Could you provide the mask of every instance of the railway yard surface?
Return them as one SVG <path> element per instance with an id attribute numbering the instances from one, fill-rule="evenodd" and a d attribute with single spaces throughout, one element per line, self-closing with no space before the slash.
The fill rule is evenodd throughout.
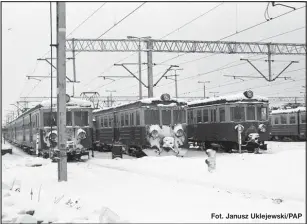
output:
<path id="1" fill-rule="evenodd" d="M 2 221 L 6 223 L 11 222 L 35 222 L 39 221 L 57 223 L 77 222 L 81 223 L 134 222 L 197 222 L 201 223 L 210 222 L 247 222 L 245 218 L 237 219 L 226 219 L 227 215 L 246 214 L 251 222 L 266 222 L 303 223 L 306 217 L 305 208 L 305 178 L 306 174 L 305 147 L 306 142 L 268 142 L 268 150 L 257 154 L 250 153 L 236 154 L 218 153 L 216 157 L 216 172 L 210 173 L 205 162 L 206 156 L 205 152 L 192 149 L 183 158 L 171 156 L 134 158 L 126 155 L 121 159 L 111 159 L 111 153 L 95 152 L 95 156 L 80 162 L 68 162 L 68 182 L 58 182 L 57 171 L 57 163 L 52 163 L 50 159 L 45 159 L 28 155 L 18 148 L 11 146 L 14 153 L 2 155 Z M 265 215 L 283 215 L 287 218 L 266 218 Z M 296 219 L 290 218 L 294 214 L 301 214 L 300 218 Z M 32 211 L 33 215 L 24 214 Z"/>

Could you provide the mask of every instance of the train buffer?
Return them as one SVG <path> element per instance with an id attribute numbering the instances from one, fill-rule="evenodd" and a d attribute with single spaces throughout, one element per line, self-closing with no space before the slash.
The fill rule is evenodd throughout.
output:
<path id="1" fill-rule="evenodd" d="M 6 153 L 12 154 L 12 147 L 6 144 L 2 144 L 2 148 L 1 149 L 2 155 L 8 154 Z"/>

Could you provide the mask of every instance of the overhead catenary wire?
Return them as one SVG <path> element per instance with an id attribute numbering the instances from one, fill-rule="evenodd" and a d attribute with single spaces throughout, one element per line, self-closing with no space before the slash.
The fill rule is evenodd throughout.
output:
<path id="1" fill-rule="evenodd" d="M 204 13 L 203 13 L 200 15 L 189 21 L 178 28 L 175 29 L 167 34 L 160 38 L 158 39 L 162 39 L 172 34 L 177 31 L 178 31 L 184 27 L 195 21 L 200 18 L 206 15 L 212 11 L 213 11 L 225 3 L 221 3 L 217 5 Z"/>
<path id="2" fill-rule="evenodd" d="M 284 13 L 272 18 L 271 20 L 262 22 L 251 26 L 244 29 L 240 31 L 224 37 L 218 40 L 219 41 L 226 39 L 230 37 L 246 31 L 261 25 L 272 20 L 286 15 L 293 12 L 294 11 L 290 11 L 285 13 Z M 260 40 L 261 41 L 272 38 L 274 37 L 283 35 L 288 33 L 293 32 L 297 30 L 302 29 L 302 27 L 297 28 L 297 29 L 286 32 L 267 38 Z M 208 56 L 209 55 L 207 55 L 197 59 L 194 59 L 186 63 L 185 64 L 193 62 L 199 60 L 214 56 L 218 54 L 214 53 Z M 160 63 L 164 63 L 180 57 L 187 54 L 188 53 L 184 53 L 180 55 L 178 55 L 176 56 L 163 61 L 163 62 Z M 161 72 L 155 75 L 153 76 L 155 77 L 158 75 L 162 74 L 164 72 Z M 306 7 L 307 6 L 303 6 L 297 9 L 297 10 L 301 9 Z M 133 86 L 129 86 L 129 88 L 136 86 L 137 85 L 131 85 Z M 170 82 L 166 85 L 174 83 L 172 82 Z M 161 85 L 156 87 L 157 88 L 161 87 Z M 177 81 L 184 80 L 185 79 L 181 79 Z M 254 57 L 256 56 L 251 56 Z M 182 62 L 181 65 L 183 64 Z M 244 64 L 246 63 L 241 63 Z M 159 62 L 158 64 L 160 64 Z M 179 63 L 178 65 L 180 65 Z"/>
<path id="3" fill-rule="evenodd" d="M 213 11 L 223 4 L 225 3 L 221 3 L 214 7 L 204 13 L 203 13 L 195 18 L 177 28 L 160 38 L 157 39 L 162 39 L 166 37 L 179 30 L 195 21 L 203 16 L 208 14 L 208 13 Z M 165 60 L 160 63 L 157 64 L 160 65 L 175 58 L 177 58 L 181 56 L 187 54 L 185 53 L 177 55 L 173 58 Z M 130 57 L 131 56 L 136 54 L 138 52 L 134 53 L 133 53 L 125 58 L 120 60 L 120 61 L 116 63 L 118 63 Z M 145 68 L 140 71 L 142 71 L 146 70 L 146 68 Z M 110 68 L 114 67 L 113 66 L 113 65 L 109 67 Z M 134 85 L 130 86 L 132 87 L 136 86 Z M 122 79 L 118 79 L 117 81 L 121 80 Z M 104 73 L 103 71 L 101 74 Z M 136 73 L 135 71 L 134 73 Z"/>
<path id="4" fill-rule="evenodd" d="M 106 3 L 103 3 L 97 10 L 96 8 L 92 14 L 91 14 L 80 23 L 65 37 L 68 37 L 69 36 L 78 29 L 87 21 L 97 13 Z M 43 58 L 50 52 L 50 51 L 50 50 L 47 52 L 42 56 L 40 57 Z"/>
<path id="5" fill-rule="evenodd" d="M 221 87 L 230 85 L 235 84 L 241 83 L 243 82 L 247 83 L 246 82 L 254 81 L 254 79 L 250 79 L 248 80 L 240 81 L 228 83 L 223 85 L 219 85 L 212 87 L 207 88 L 209 91 L 209 89 L 213 89 Z M 200 88 L 194 91 L 191 91 L 183 93 L 181 94 L 184 95 L 195 92 L 199 92 L 203 90 L 203 88 Z M 283 73 L 289 73 L 299 71 L 307 68 L 301 68 L 299 69 L 292 70 L 285 72 Z M 256 73 L 253 73 L 250 75 L 254 74 Z"/>
<path id="6" fill-rule="evenodd" d="M 195 18 L 189 21 L 183 25 L 177 28 L 160 38 L 158 39 L 162 39 L 166 37 L 179 30 L 193 22 L 205 15 L 217 8 L 223 4 L 225 3 L 220 3 L 222 4 L 219 4 L 213 8 L 208 11 L 207 11 L 204 13 L 203 13 Z M 137 54 L 137 52 L 133 52 L 135 53 L 132 53 L 126 57 L 114 63 L 116 64 L 123 61 L 132 56 L 136 54 Z M 101 74 L 102 74 L 106 72 L 106 70 L 108 71 L 113 67 L 113 63 L 112 65 L 107 68 L 107 69 L 100 73 Z M 146 70 L 147 69 L 143 69 L 142 71 Z M 122 79 L 117 79 L 120 80 Z"/>
<path id="7" fill-rule="evenodd" d="M 277 36 L 281 36 L 298 30 L 305 28 L 305 26 L 303 27 L 301 27 L 288 31 L 272 36 L 265 38 L 264 38 L 258 41 L 260 41 L 267 40 L 273 38 Z M 215 55 L 217 54 L 212 54 L 214 55 L 211 55 L 203 57 L 186 62 L 182 63 L 177 64 L 179 65 L 183 65 L 181 64 L 189 63 L 202 59 Z M 220 67 L 213 71 L 225 70 L 222 68 L 226 65 Z M 192 77 L 188 77 L 188 78 L 179 79 L 178 81 L 184 80 Z M 239 63 L 238 66 L 241 65 L 246 64 L 245 62 L 243 63 Z M 257 55 L 249 57 L 250 58 L 257 57 Z M 262 57 L 257 59 L 263 59 L 267 57 Z M 172 84 L 172 82 L 170 82 L 166 84 L 165 85 Z M 237 60 L 230 63 L 229 64 L 237 62 Z M 226 68 L 235 67 L 237 66 L 235 66 L 231 66 L 229 67 Z M 164 85 L 160 85 L 160 86 L 156 87 L 158 88 Z M 193 77 L 197 77 L 197 74 L 196 76 Z M 206 74 L 208 73 L 203 73 Z"/>
<path id="8" fill-rule="evenodd" d="M 87 21 L 97 13 L 106 3 L 103 3 L 103 4 L 86 18 L 74 28 L 67 36 L 68 37 L 74 32 L 78 29 Z M 29 75 L 35 74 L 34 73 L 36 70 L 38 63 L 38 61 L 36 61 L 36 63 L 34 71 L 30 74 Z M 51 50 L 48 51 L 40 57 L 43 58 L 49 53 L 50 53 Z M 53 70 L 51 74 L 52 75 L 55 70 Z M 36 84 L 35 89 L 37 86 Z M 20 95 L 19 98 L 21 95 L 20 93 Z M 52 58 L 52 56 L 50 57 Z M 52 59 L 51 60 L 52 63 Z"/>
<path id="9" fill-rule="evenodd" d="M 121 19 L 120 20 L 120 21 L 116 23 L 105 31 L 99 36 L 95 39 L 99 39 L 100 38 L 109 32 L 115 27 L 118 25 L 134 13 L 142 7 L 146 2 L 143 2 L 143 3 L 133 10 L 126 15 Z M 91 83 L 99 77 L 94 77 L 94 78 L 89 81 L 91 82 L 88 82 L 85 86 L 89 85 Z M 100 73 L 100 75 L 111 69 L 113 66 L 114 65 L 110 66 L 107 69 Z M 131 56 L 129 56 L 117 62 L 118 64 L 121 61 L 125 60 L 127 58 Z M 77 56 L 80 52 L 79 52 L 75 55 Z"/>
<path id="10" fill-rule="evenodd" d="M 68 37 L 79 28 L 87 21 L 93 16 L 103 7 L 104 7 L 105 4 L 108 4 L 106 2 L 104 3 L 91 14 L 85 19 L 77 26 L 65 37 Z"/>

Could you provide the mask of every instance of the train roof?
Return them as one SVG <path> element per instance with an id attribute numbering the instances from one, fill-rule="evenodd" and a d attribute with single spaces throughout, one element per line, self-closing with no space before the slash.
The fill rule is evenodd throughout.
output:
<path id="1" fill-rule="evenodd" d="M 272 109 L 271 114 L 278 114 L 291 113 L 295 113 L 299 111 L 304 112 L 306 111 L 306 107 L 296 107 L 298 108 L 283 109 L 273 110 Z"/>
<path id="2" fill-rule="evenodd" d="M 70 100 L 67 104 L 66 102 L 66 107 L 67 109 L 80 108 L 93 108 L 91 102 L 74 98 L 70 98 Z M 51 100 L 49 99 L 47 100 L 45 100 L 33 107 L 27 110 L 21 114 L 16 118 L 12 121 L 8 123 L 10 124 L 17 120 L 21 117 L 37 109 L 42 108 L 50 108 Z M 57 102 L 56 98 L 54 98 L 52 104 L 53 102 L 53 107 L 56 108 L 57 106 Z"/>
<path id="3" fill-rule="evenodd" d="M 268 98 L 256 95 L 254 95 L 252 91 L 244 91 L 246 92 L 238 93 L 238 94 L 222 96 L 213 98 L 197 100 L 189 102 L 188 105 L 190 107 L 206 105 L 221 104 L 225 103 L 238 102 L 267 102 L 269 101 Z"/>
<path id="4" fill-rule="evenodd" d="M 104 109 L 99 109 L 92 111 L 95 113 L 103 111 L 110 111 L 114 109 L 122 109 L 129 106 L 138 106 L 155 105 L 159 107 L 168 106 L 185 106 L 187 105 L 187 101 L 179 98 L 170 98 L 171 97 L 167 94 L 162 94 L 162 96 L 160 97 L 148 98 L 143 99 L 132 102 L 119 105 L 111 107 L 103 108 Z M 161 97 L 166 95 L 168 95 L 169 98 L 168 99 L 163 99 L 165 98 Z"/>
<path id="5" fill-rule="evenodd" d="M 89 101 L 79 99 L 75 98 L 70 98 L 69 102 L 66 103 L 66 107 L 71 109 L 74 108 L 93 108 L 92 103 Z M 45 100 L 40 103 L 41 107 L 48 108 L 50 108 L 51 100 L 52 99 L 47 99 L 49 100 Z M 52 103 L 55 108 L 57 107 L 57 99 L 55 98 Z"/>

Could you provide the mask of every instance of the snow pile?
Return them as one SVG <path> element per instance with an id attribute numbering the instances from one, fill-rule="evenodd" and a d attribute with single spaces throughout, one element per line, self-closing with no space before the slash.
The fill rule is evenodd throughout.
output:
<path id="1" fill-rule="evenodd" d="M 12 148 L 11 145 L 8 144 L 5 144 L 2 142 L 2 146 L 1 149 L 11 149 Z M 2 140 L 3 141 L 3 140 Z"/>
<path id="2" fill-rule="evenodd" d="M 289 143 L 269 142 L 268 151 L 261 154 L 235 154 L 217 153 L 216 158 L 216 172 L 209 173 L 205 162 L 206 156 L 204 152 L 196 151 L 190 151 L 191 157 L 178 158 L 174 156 L 166 157 L 149 157 L 113 160 L 100 158 L 101 153 L 95 153 L 95 157 L 85 162 L 68 163 L 68 182 L 57 182 L 57 163 L 48 163 L 39 167 L 26 167 L 25 163 L 28 158 L 16 156 L 15 160 L 10 156 L 3 156 L 3 164 L 7 165 L 13 162 L 17 165 L 2 170 L 2 196 L 3 200 L 2 209 L 2 221 L 10 222 L 22 219 L 29 221 L 30 217 L 26 213 L 33 210 L 32 220 L 57 223 L 109 223 L 114 222 L 149 223 L 167 222 L 176 223 L 190 222 L 208 223 L 225 221 L 234 223 L 243 222 L 267 222 L 303 223 L 306 217 L 305 208 L 305 142 Z M 221 214 L 225 217 L 228 213 L 233 214 L 242 214 L 259 213 L 263 214 L 298 213 L 304 215 L 299 219 L 242 219 L 225 220 L 212 219 L 212 213 Z"/>
<path id="3" fill-rule="evenodd" d="M 248 98 L 242 93 L 235 94 L 233 95 L 229 95 L 217 97 L 206 99 L 197 100 L 189 102 L 188 103 L 189 107 L 190 106 L 203 103 L 208 103 L 218 101 L 227 101 L 231 102 L 236 101 L 241 101 L 249 99 L 256 100 L 262 102 L 268 102 L 268 98 L 256 95 L 255 94 L 252 98 Z"/>
<path id="4" fill-rule="evenodd" d="M 306 107 L 296 107 L 298 108 L 290 109 L 284 109 L 274 110 L 270 113 L 273 114 L 289 113 L 295 113 L 299 111 L 304 112 L 306 111 Z"/>
<path id="5" fill-rule="evenodd" d="M 162 101 L 160 97 L 154 97 L 152 98 L 148 98 L 142 99 L 137 102 L 140 102 L 146 104 L 150 104 L 154 102 L 155 101 Z M 179 103 L 186 103 L 186 100 L 185 100 L 178 98 L 170 98 L 170 101 L 175 101 Z"/>
<path id="6" fill-rule="evenodd" d="M 85 107 L 92 108 L 92 103 L 89 101 L 79 99 L 75 98 L 70 98 L 70 100 L 67 104 L 66 102 L 66 107 Z M 51 103 L 51 100 L 49 99 L 47 100 L 45 100 L 40 103 L 41 106 L 49 108 Z M 54 98 L 52 104 L 53 102 L 53 107 L 57 107 L 57 98 Z"/>

